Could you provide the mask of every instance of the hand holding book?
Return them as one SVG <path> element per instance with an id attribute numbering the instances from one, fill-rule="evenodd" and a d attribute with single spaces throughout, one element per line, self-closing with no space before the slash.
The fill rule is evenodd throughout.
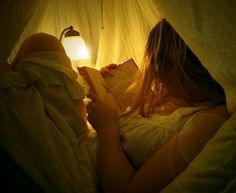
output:
<path id="1" fill-rule="evenodd" d="M 124 97 L 127 89 L 132 84 L 133 80 L 140 72 L 138 68 L 133 59 L 131 59 L 119 65 L 115 64 L 111 64 L 101 69 L 101 72 L 93 68 L 87 67 L 78 68 L 79 73 L 84 77 L 90 87 L 89 92 L 97 96 L 102 100 L 109 106 L 116 109 L 121 113 L 126 111 L 127 107 L 133 104 L 134 97 L 128 99 Z"/>
<path id="2" fill-rule="evenodd" d="M 109 77 L 107 76 L 113 77 L 112 70 L 115 70 L 118 66 L 119 65 L 113 63 L 111 64 L 110 64 L 107 66 L 101 68 L 100 71 L 101 75 L 104 77 Z"/>

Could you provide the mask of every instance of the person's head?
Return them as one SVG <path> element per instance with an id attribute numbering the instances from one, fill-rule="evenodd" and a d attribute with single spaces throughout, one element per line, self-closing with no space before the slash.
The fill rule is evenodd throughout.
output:
<path id="1" fill-rule="evenodd" d="M 25 39 L 21 45 L 17 54 L 11 65 L 14 70 L 15 68 L 20 61 L 28 56 L 37 52 L 57 52 L 61 53 L 66 54 L 64 49 L 60 41 L 55 37 L 49 34 L 43 33 L 36 33 L 32 35 L 31 35 Z"/>
<path id="2" fill-rule="evenodd" d="M 156 95 L 155 100 L 164 98 L 165 97 L 179 97 L 191 102 L 216 101 L 225 100 L 224 91 L 220 86 L 210 75 L 184 41 L 173 28 L 165 19 L 162 19 L 150 32 L 146 47 L 146 51 L 144 57 L 144 73 L 140 95 L 138 100 L 139 104 L 142 109 L 141 112 L 144 112 L 145 96 L 145 92 L 146 94 L 151 87 L 154 91 Z M 149 105 L 153 105 L 153 100 Z"/>

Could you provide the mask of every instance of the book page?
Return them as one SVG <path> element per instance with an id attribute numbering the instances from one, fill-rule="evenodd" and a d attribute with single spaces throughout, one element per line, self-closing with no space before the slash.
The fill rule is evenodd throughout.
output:
<path id="1" fill-rule="evenodd" d="M 130 98 L 129 101 L 125 100 L 124 96 L 128 87 L 132 84 L 133 80 L 140 75 L 141 75 L 141 73 L 133 59 L 131 59 L 119 65 L 118 66 L 118 67 L 112 70 L 111 71 L 113 76 L 112 77 L 108 76 L 109 77 L 104 77 L 104 79 L 109 87 L 111 92 L 115 98 L 119 106 L 122 111 L 125 111 L 127 107 L 132 105 L 134 101 L 131 101 L 134 99 Z"/>
<path id="2" fill-rule="evenodd" d="M 120 112 L 119 106 L 118 105 L 114 97 L 111 92 L 109 87 L 103 78 L 99 71 L 93 68 L 87 67 L 80 67 L 82 68 L 78 68 L 78 73 L 79 71 L 80 75 L 84 77 L 84 78 L 87 82 L 89 86 L 89 93 L 91 93 L 95 95 L 99 98 L 106 104 L 110 107 L 115 109 L 119 111 Z"/>
<path id="3" fill-rule="evenodd" d="M 88 67 L 84 67 L 78 68 L 80 75 L 84 77 L 84 78 L 87 82 L 89 86 L 89 92 L 98 96 L 102 101 L 103 99 L 104 103 L 113 108 L 117 109 L 119 113 L 126 111 L 127 107 L 132 105 L 133 103 L 134 98 L 130 97 L 129 96 L 129 100 L 125 100 L 125 94 L 128 87 L 130 86 L 134 79 L 137 75 L 141 74 L 136 64 L 132 59 L 129 60 L 117 66 L 117 68 L 111 70 L 111 72 L 112 76 L 103 77 L 99 71 L 93 68 Z"/>

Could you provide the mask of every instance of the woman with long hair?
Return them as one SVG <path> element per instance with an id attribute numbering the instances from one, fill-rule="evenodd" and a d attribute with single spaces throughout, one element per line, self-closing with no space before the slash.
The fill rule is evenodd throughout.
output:
<path id="1" fill-rule="evenodd" d="M 150 33 L 146 47 L 146 50 L 144 58 L 144 64 L 142 80 L 134 83 L 140 87 L 138 98 L 132 110 L 139 109 L 139 113 L 144 116 L 155 111 L 153 110 L 161 111 L 160 105 L 164 105 L 167 101 L 180 100 L 183 102 L 193 105 L 193 103 L 207 101 L 212 101 L 225 103 L 225 98 L 223 89 L 210 75 L 208 71 L 204 68 L 199 60 L 167 21 L 164 19 L 156 25 Z M 137 89 L 137 87 L 133 86 Z"/>
<path id="2" fill-rule="evenodd" d="M 146 193 L 159 192 L 182 171 L 183 171 L 202 149 L 206 142 L 212 137 L 223 122 L 227 119 L 229 115 L 224 105 L 225 101 L 224 91 L 220 86 L 210 75 L 184 41 L 167 21 L 163 19 L 154 27 L 150 33 L 146 47 L 144 59 L 144 69 L 141 81 L 134 84 L 132 88 L 138 90 L 137 99 L 129 113 L 127 113 L 125 118 L 120 117 L 115 110 L 108 107 L 100 100 L 94 96 L 90 96 L 93 102 L 88 105 L 88 120 L 97 131 L 98 137 L 97 170 L 103 192 L 142 193 Z"/>

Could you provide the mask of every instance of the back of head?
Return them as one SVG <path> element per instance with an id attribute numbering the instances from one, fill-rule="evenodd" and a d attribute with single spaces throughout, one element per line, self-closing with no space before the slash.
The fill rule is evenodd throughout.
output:
<path id="1" fill-rule="evenodd" d="M 66 54 L 64 49 L 60 41 L 55 37 L 49 34 L 43 33 L 36 33 L 30 36 L 25 39 L 20 47 L 18 52 L 16 56 L 11 65 L 12 65 L 13 70 L 19 62 L 23 59 L 32 54 L 39 52 L 57 52 L 61 53 Z"/>
<path id="2" fill-rule="evenodd" d="M 146 47 L 146 50 L 144 58 L 144 75 L 142 83 L 142 89 L 141 93 L 147 93 L 151 86 L 156 95 L 156 98 L 160 99 L 168 96 L 175 97 L 180 97 L 192 102 L 209 101 L 224 101 L 225 99 L 224 93 L 221 87 L 210 75 L 184 41 L 167 21 L 163 19 L 151 30 Z M 142 101 L 139 96 L 139 101 Z M 144 107 L 144 104 L 140 105 Z"/>

